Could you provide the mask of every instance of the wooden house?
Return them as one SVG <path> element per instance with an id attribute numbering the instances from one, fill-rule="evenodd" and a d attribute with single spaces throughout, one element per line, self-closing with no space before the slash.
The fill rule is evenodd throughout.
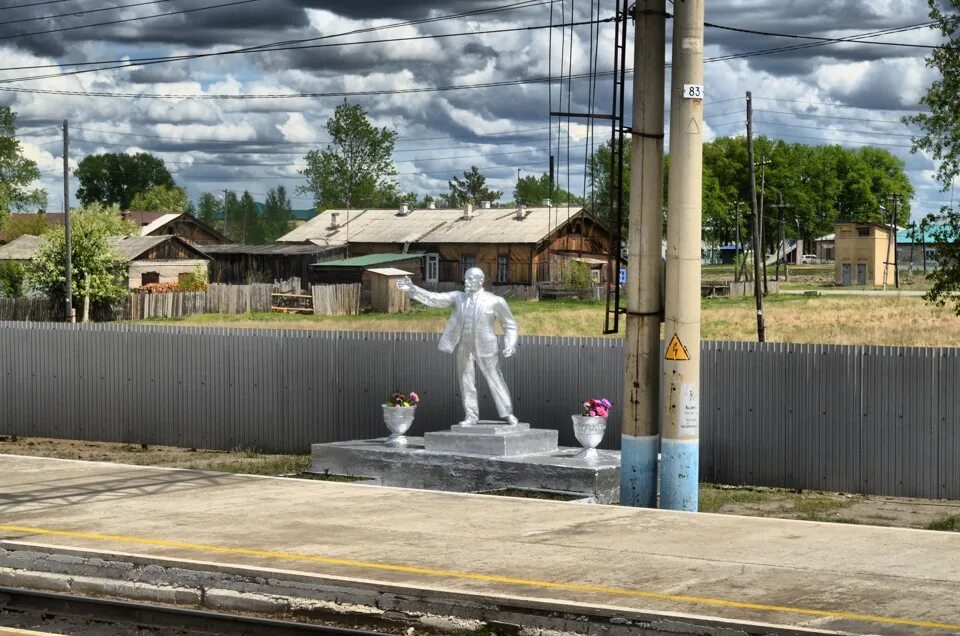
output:
<path id="1" fill-rule="evenodd" d="M 603 283 L 611 274 L 610 258 L 613 235 L 603 224 L 579 207 L 547 207 L 436 209 L 409 209 L 404 206 L 399 209 L 328 210 L 282 237 L 279 242 L 345 246 L 348 257 L 390 253 L 423 253 L 422 277 L 425 283 L 461 282 L 466 269 L 477 266 L 483 270 L 489 285 L 532 285 L 549 282 L 562 282 L 572 262 L 580 262 L 591 269 L 596 283 Z"/>
<path id="2" fill-rule="evenodd" d="M 206 280 L 210 257 L 190 242 L 178 236 L 171 235 L 149 236 L 110 237 L 108 241 L 111 248 L 126 262 L 127 280 L 129 289 L 135 289 L 151 283 L 164 283 L 177 282 L 184 276 L 200 272 Z"/>
<path id="3" fill-rule="evenodd" d="M 140 236 L 151 236 L 174 235 L 184 238 L 198 245 L 218 245 L 232 243 L 227 237 L 217 230 L 193 216 L 186 213 L 178 214 L 174 212 L 156 217 L 146 224 L 141 226 Z M 136 219 L 136 215 L 141 213 L 124 213 L 125 218 Z"/>

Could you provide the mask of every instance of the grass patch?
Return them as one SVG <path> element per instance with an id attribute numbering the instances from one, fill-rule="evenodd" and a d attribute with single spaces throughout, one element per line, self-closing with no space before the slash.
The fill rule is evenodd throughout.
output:
<path id="1" fill-rule="evenodd" d="M 926 529 L 931 530 L 960 532 L 960 515 L 952 515 L 935 520 L 927 525 Z"/>
<path id="2" fill-rule="evenodd" d="M 700 512 L 720 512 L 726 505 L 759 504 L 772 502 L 782 499 L 784 495 L 782 491 L 741 487 L 727 487 L 710 484 L 701 484 L 699 488 L 698 505 Z"/>
<path id="3" fill-rule="evenodd" d="M 766 339 L 770 342 L 912 346 L 960 346 L 960 321 L 950 308 L 939 308 L 928 304 L 919 297 L 821 296 L 773 294 L 766 297 L 764 304 Z M 273 313 L 255 313 L 239 315 L 204 314 L 175 320 L 155 320 L 151 322 L 189 325 L 246 328 L 441 333 L 449 316 L 449 310 L 431 309 L 416 305 L 409 314 L 366 313 L 358 316 L 320 316 Z M 551 336 L 600 336 L 604 322 L 604 302 L 565 300 L 544 301 L 508 301 L 517 320 L 521 334 Z M 720 297 L 704 299 L 702 303 L 701 333 L 705 340 L 756 341 L 756 310 L 752 296 L 738 298 Z"/>
<path id="4" fill-rule="evenodd" d="M 847 523 L 858 523 L 855 521 L 846 520 L 838 515 L 837 510 L 850 506 L 853 500 L 847 500 L 815 495 L 797 495 L 792 502 L 793 512 L 797 514 L 798 518 L 809 521 L 825 521 Z"/>
<path id="5" fill-rule="evenodd" d="M 197 463 L 188 467 L 193 469 L 206 470 L 239 474 L 246 474 L 272 476 L 295 474 L 300 474 L 308 468 L 310 461 L 309 455 L 261 455 L 263 456 L 239 458 L 232 460 L 208 462 L 203 464 Z"/>

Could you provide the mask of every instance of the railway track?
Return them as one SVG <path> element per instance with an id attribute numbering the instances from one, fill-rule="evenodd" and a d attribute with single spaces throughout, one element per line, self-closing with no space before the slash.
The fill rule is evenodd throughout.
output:
<path id="1" fill-rule="evenodd" d="M 130 601 L 104 599 L 49 592 L 34 591 L 0 586 L 0 608 L 3 618 L 0 627 L 16 627 L 43 632 L 45 623 L 54 623 L 58 634 L 86 634 L 90 633 L 170 635 L 181 634 L 240 636 L 300 636 L 308 634 L 323 634 L 335 636 L 379 636 L 387 632 L 368 631 L 324 624 L 306 623 L 158 605 Z M 76 631 L 63 631 L 72 625 Z"/>

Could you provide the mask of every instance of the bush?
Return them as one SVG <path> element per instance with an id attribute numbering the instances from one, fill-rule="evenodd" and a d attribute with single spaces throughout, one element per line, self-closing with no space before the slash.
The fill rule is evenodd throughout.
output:
<path id="1" fill-rule="evenodd" d="M 11 298 L 21 298 L 24 294 L 24 285 L 26 273 L 26 269 L 22 264 L 8 261 L 0 262 L 0 296 Z"/>
<path id="2" fill-rule="evenodd" d="M 197 292 L 204 291 L 208 288 L 207 277 L 207 272 L 205 268 L 199 266 L 191 273 L 180 274 L 178 284 L 179 291 Z"/>
<path id="3" fill-rule="evenodd" d="M 587 289 L 593 286 L 593 280 L 591 276 L 591 268 L 585 263 L 571 260 L 567 262 L 567 267 L 564 271 L 563 280 L 565 286 L 572 289 Z"/>

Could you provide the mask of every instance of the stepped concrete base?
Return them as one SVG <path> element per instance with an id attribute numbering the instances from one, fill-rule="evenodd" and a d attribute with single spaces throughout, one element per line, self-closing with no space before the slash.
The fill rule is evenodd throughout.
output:
<path id="1" fill-rule="evenodd" d="M 547 453 L 555 453 L 558 449 L 558 431 L 549 429 L 531 429 L 529 424 L 523 423 L 512 425 L 497 421 L 482 420 L 476 424 L 467 426 L 458 424 L 445 431 L 428 432 L 423 436 L 425 451 L 498 456 L 512 456 Z"/>
<path id="2" fill-rule="evenodd" d="M 615 503 L 619 501 L 620 472 L 620 452 L 599 450 L 597 460 L 592 462 L 576 457 L 583 449 L 560 447 L 552 452 L 532 455 L 498 456 L 430 451 L 425 448 L 423 437 L 409 437 L 407 447 L 389 447 L 384 444 L 386 438 L 312 445 L 309 472 L 354 475 L 371 478 L 380 485 L 459 492 L 475 492 L 508 488 L 557 491 L 581 494 L 599 503 Z"/>

